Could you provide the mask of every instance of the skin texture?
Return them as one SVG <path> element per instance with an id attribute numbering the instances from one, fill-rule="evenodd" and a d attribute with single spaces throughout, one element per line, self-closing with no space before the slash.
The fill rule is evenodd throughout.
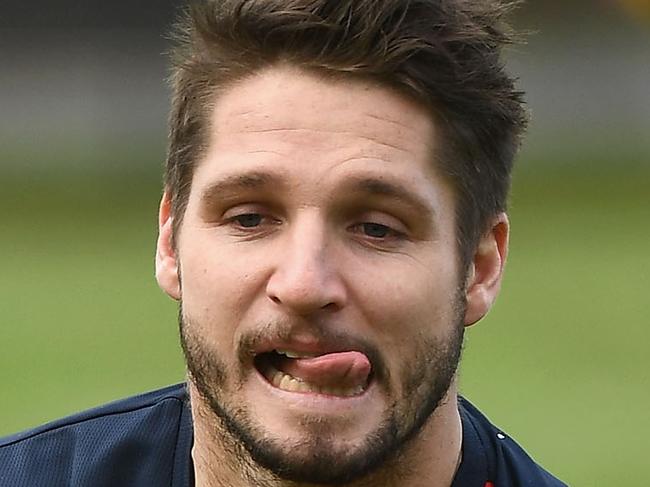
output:
<path id="1" fill-rule="evenodd" d="M 386 88 L 357 80 L 333 81 L 287 66 L 275 66 L 238 83 L 216 99 L 208 148 L 195 170 L 188 204 L 175 249 L 171 245 L 172 219 L 168 194 L 161 203 L 156 264 L 158 282 L 163 290 L 182 303 L 181 322 L 195 428 L 194 460 L 197 485 L 212 486 L 348 484 L 353 485 L 449 486 L 460 456 L 461 432 L 454 379 L 464 327 L 485 316 L 498 292 L 507 249 L 508 227 L 506 215 L 498 215 L 482 239 L 470 269 L 458 269 L 453 189 L 435 170 L 435 154 L 440 144 L 434 119 L 424 108 Z M 253 365 L 256 350 L 278 347 L 319 351 L 329 347 L 363 351 L 372 361 L 373 377 L 364 394 L 350 398 L 282 391 L 270 385 Z"/>

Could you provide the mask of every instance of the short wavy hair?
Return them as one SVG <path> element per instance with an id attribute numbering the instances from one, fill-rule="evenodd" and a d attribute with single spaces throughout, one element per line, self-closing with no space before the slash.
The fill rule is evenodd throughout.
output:
<path id="1" fill-rule="evenodd" d="M 515 90 L 515 80 L 504 71 L 501 48 L 515 41 L 515 36 L 503 19 L 516 3 L 493 0 L 205 0 L 191 3 L 177 22 L 172 53 L 172 107 L 170 116 L 169 145 L 164 178 L 165 189 L 170 196 L 175 236 L 181 224 L 189 195 L 194 168 L 208 142 L 209 119 L 218 93 L 251 74 L 280 62 L 329 75 L 375 80 L 402 93 L 431 110 L 442 130 L 444 146 L 435 161 L 438 169 L 452 184 L 457 199 L 456 222 L 461 264 L 469 265 L 480 237 L 489 229 L 494 216 L 506 209 L 513 162 L 527 121 L 522 92 Z"/>

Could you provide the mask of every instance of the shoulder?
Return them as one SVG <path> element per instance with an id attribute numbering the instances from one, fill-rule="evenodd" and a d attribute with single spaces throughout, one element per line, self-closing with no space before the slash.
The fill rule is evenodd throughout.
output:
<path id="1" fill-rule="evenodd" d="M 170 485 L 175 470 L 183 469 L 188 457 L 192 442 L 191 423 L 184 384 L 180 384 L 156 391 L 115 402 L 62 419 L 0 440 L 0 485 L 31 486 L 57 486 L 61 485 L 90 486 L 118 485 L 127 486 L 152 485 Z"/>
<path id="2" fill-rule="evenodd" d="M 458 402 L 464 429 L 463 440 L 465 444 L 468 440 L 475 443 L 472 448 L 480 454 L 487 465 L 488 474 L 494 485 L 506 487 L 567 487 L 564 483 L 553 476 L 531 458 L 509 435 L 495 426 L 474 406 L 468 401 L 461 397 Z"/>

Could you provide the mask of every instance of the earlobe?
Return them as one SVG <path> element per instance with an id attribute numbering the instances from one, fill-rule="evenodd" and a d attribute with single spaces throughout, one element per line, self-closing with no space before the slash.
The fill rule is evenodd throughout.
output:
<path id="1" fill-rule="evenodd" d="M 157 239 L 155 265 L 156 271 L 156 278 L 160 288 L 172 298 L 176 300 L 180 300 L 180 282 L 178 270 L 178 263 L 175 249 L 172 244 L 173 226 L 173 219 L 171 213 L 171 200 L 166 190 L 160 204 L 158 221 L 159 225 L 159 234 Z"/>
<path id="2" fill-rule="evenodd" d="M 499 291 L 508 250 L 509 224 L 506 213 L 500 213 L 494 220 L 490 230 L 481 237 L 469 269 L 466 287 L 466 295 L 467 305 L 464 322 L 467 327 L 474 324 L 486 315 L 495 301 Z"/>

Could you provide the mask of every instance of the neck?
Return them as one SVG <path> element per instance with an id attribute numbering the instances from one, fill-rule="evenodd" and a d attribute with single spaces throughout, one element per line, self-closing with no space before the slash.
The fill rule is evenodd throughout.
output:
<path id="1" fill-rule="evenodd" d="M 361 479 L 348 483 L 344 487 L 368 487 L 372 486 L 393 487 L 449 487 L 460 462 L 462 427 L 458 410 L 456 385 L 453 384 L 444 400 L 415 438 L 405 445 L 401 452 L 376 471 Z M 189 388 L 194 428 L 194 445 L 192 451 L 196 487 L 316 487 L 316 484 L 297 483 L 281 479 L 271 472 L 255 463 L 240 443 L 230 435 L 220 420 L 206 405 L 190 381 Z"/>

